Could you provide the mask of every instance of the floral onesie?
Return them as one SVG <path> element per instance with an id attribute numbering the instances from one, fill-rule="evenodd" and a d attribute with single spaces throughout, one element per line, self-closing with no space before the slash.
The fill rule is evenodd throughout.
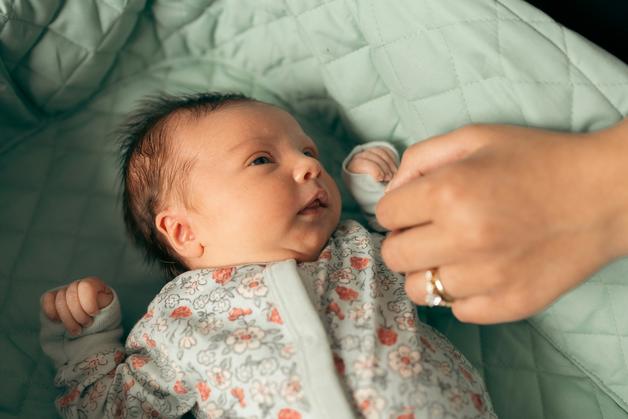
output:
<path id="1" fill-rule="evenodd" d="M 356 221 L 342 221 L 315 262 L 300 263 L 290 260 L 262 265 L 246 265 L 217 269 L 203 269 L 186 272 L 168 283 L 150 304 L 146 313 L 132 329 L 124 347 L 120 344 L 120 309 L 117 296 L 77 338 L 66 334 L 62 325 L 50 321 L 42 314 L 42 347 L 59 368 L 54 383 L 67 389 L 56 404 L 63 417 L 178 417 L 189 411 L 200 418 L 355 418 L 495 418 L 481 378 L 464 357 L 438 332 L 418 321 L 415 307 L 405 295 L 403 277 L 387 269 L 380 257 L 381 234 L 371 233 Z"/>

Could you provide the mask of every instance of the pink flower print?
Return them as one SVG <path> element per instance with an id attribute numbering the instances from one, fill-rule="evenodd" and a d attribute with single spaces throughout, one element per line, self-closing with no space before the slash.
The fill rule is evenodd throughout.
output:
<path id="1" fill-rule="evenodd" d="M 372 303 L 368 302 L 356 307 L 352 308 L 349 314 L 350 319 L 354 321 L 357 326 L 361 326 L 367 323 L 372 317 L 374 306 Z"/>
<path id="2" fill-rule="evenodd" d="M 95 410 L 100 403 L 101 398 L 102 399 L 107 388 L 102 381 L 96 381 L 91 387 L 88 398 L 89 398 L 88 405 L 88 410 Z"/>
<path id="3" fill-rule="evenodd" d="M 481 395 L 476 393 L 472 393 L 471 395 L 470 393 L 470 397 L 474 405 L 474 406 L 478 412 L 484 412 L 486 408 L 484 401 Z"/>
<path id="4" fill-rule="evenodd" d="M 276 307 L 273 307 L 269 312 L 267 316 L 267 320 L 270 322 L 278 324 L 283 324 L 283 321 Z"/>
<path id="5" fill-rule="evenodd" d="M 182 349 L 186 349 L 186 350 L 191 348 L 197 344 L 197 339 L 192 336 L 184 336 L 180 339 L 179 343 L 179 347 Z"/>
<path id="6" fill-rule="evenodd" d="M 83 361 L 78 364 L 78 369 L 89 374 L 95 372 L 102 366 L 106 365 L 106 360 L 100 355 L 95 355 L 87 358 Z"/>
<path id="7" fill-rule="evenodd" d="M 140 355 L 132 355 L 130 358 L 131 365 L 133 369 L 139 369 L 143 367 L 146 363 L 148 363 L 149 359 L 148 357 Z"/>
<path id="8" fill-rule="evenodd" d="M 337 293 L 341 300 L 346 301 L 352 301 L 357 299 L 359 295 L 360 294 L 356 291 L 354 289 L 342 286 L 336 286 L 335 288 L 335 292 Z"/>
<path id="9" fill-rule="evenodd" d="M 437 353 L 429 340 L 429 339 L 424 336 L 420 336 L 420 342 L 429 350 L 433 353 Z"/>
<path id="10" fill-rule="evenodd" d="M 462 374 L 468 382 L 473 384 L 476 381 L 470 371 L 469 371 L 465 368 L 463 366 L 459 366 L 459 370 L 460 370 Z"/>
<path id="11" fill-rule="evenodd" d="M 415 318 L 414 313 L 405 312 L 401 315 L 394 318 L 400 330 L 416 331 L 416 322 Z"/>
<path id="12" fill-rule="evenodd" d="M 271 406 L 274 402 L 274 398 L 277 393 L 276 384 L 271 382 L 269 383 L 264 383 L 260 381 L 256 380 L 252 382 L 251 391 L 251 396 L 256 403 Z"/>
<path id="13" fill-rule="evenodd" d="M 319 259 L 322 260 L 330 260 L 332 256 L 332 253 L 330 248 L 327 248 L 323 250 L 324 251 L 320 254 Z"/>
<path id="14" fill-rule="evenodd" d="M 396 417 L 396 419 L 415 419 L 415 417 L 413 413 L 405 413 Z"/>
<path id="15" fill-rule="evenodd" d="M 59 399 L 58 402 L 59 407 L 66 407 L 72 403 L 80 394 L 80 392 L 76 386 L 72 391 L 67 394 Z"/>
<path id="16" fill-rule="evenodd" d="M 372 355 L 360 355 L 354 363 L 354 369 L 357 376 L 361 379 L 370 380 L 376 376 L 383 376 L 384 374 L 383 369 L 379 367 L 377 358 Z"/>
<path id="17" fill-rule="evenodd" d="M 141 405 L 142 411 L 146 414 L 142 417 L 156 418 L 160 417 L 161 413 L 154 408 L 147 402 L 143 402 Z"/>
<path id="18" fill-rule="evenodd" d="M 340 320 L 344 320 L 345 316 L 342 310 L 339 305 L 335 302 L 332 301 L 329 305 L 327 309 L 327 313 L 334 313 L 337 317 Z"/>
<path id="19" fill-rule="evenodd" d="M 126 395 L 135 384 L 135 380 L 131 379 L 129 379 L 129 380 L 123 383 L 123 393 Z"/>
<path id="20" fill-rule="evenodd" d="M 120 351 L 116 351 L 114 355 L 114 360 L 115 364 L 119 364 L 123 362 L 125 358 L 125 356 L 124 352 Z"/>
<path id="21" fill-rule="evenodd" d="M 231 373 L 227 370 L 220 367 L 215 366 L 210 370 L 207 371 L 209 377 L 213 385 L 217 388 L 223 390 L 229 387 L 230 383 Z"/>
<path id="22" fill-rule="evenodd" d="M 237 308 L 237 307 L 230 310 L 229 315 L 228 317 L 229 321 L 234 321 L 240 318 L 251 314 L 253 310 L 249 309 Z"/>
<path id="23" fill-rule="evenodd" d="M 188 390 L 183 383 L 179 380 L 177 380 L 173 388 L 175 392 L 176 393 L 181 395 L 186 394 L 187 394 Z"/>
<path id="24" fill-rule="evenodd" d="M 447 376 L 451 376 L 452 374 L 452 372 L 450 364 L 447 362 L 440 362 L 436 364 L 437 369 L 443 374 Z"/>
<path id="25" fill-rule="evenodd" d="M 344 361 L 340 356 L 335 353 L 333 353 L 333 359 L 336 371 L 340 376 L 344 376 L 346 370 Z"/>
<path id="26" fill-rule="evenodd" d="M 278 413 L 278 419 L 301 419 L 301 414 L 297 411 L 293 409 L 287 408 L 282 408 Z"/>
<path id="27" fill-rule="evenodd" d="M 355 391 L 354 396 L 358 408 L 367 419 L 378 418 L 380 417 L 380 413 L 386 404 L 385 400 L 381 397 L 378 394 L 374 389 L 368 388 L 363 388 Z"/>
<path id="28" fill-rule="evenodd" d="M 183 288 L 185 288 L 188 295 L 194 295 L 199 290 L 200 286 L 204 285 L 208 282 L 203 278 L 198 278 L 190 280 L 189 280 L 183 283 Z"/>
<path id="29" fill-rule="evenodd" d="M 231 388 L 230 394 L 237 399 L 240 406 L 242 407 L 246 407 L 246 403 L 245 399 L 244 390 L 240 387 L 236 387 L 232 389 Z"/>
<path id="30" fill-rule="evenodd" d="M 150 310 L 146 312 L 143 317 L 144 320 L 148 320 L 152 318 L 153 316 L 153 310 Z"/>
<path id="31" fill-rule="evenodd" d="M 215 282 L 220 285 L 224 285 L 232 279 L 235 268 L 231 267 L 227 268 L 223 268 L 217 269 L 212 273 L 212 277 Z"/>
<path id="32" fill-rule="evenodd" d="M 301 383 L 299 377 L 296 375 L 292 375 L 290 378 L 282 383 L 280 395 L 289 403 L 294 403 L 303 399 L 303 391 Z"/>
<path id="33" fill-rule="evenodd" d="M 370 260 L 369 258 L 357 257 L 355 256 L 350 258 L 350 262 L 352 267 L 357 270 L 364 270 L 369 264 Z"/>
<path id="34" fill-rule="evenodd" d="M 331 281 L 346 284 L 352 282 L 355 277 L 352 270 L 349 268 L 345 268 L 336 271 L 332 273 L 331 277 Z"/>
<path id="35" fill-rule="evenodd" d="M 377 332 L 378 338 L 381 344 L 387 346 L 391 346 L 395 344 L 397 340 L 397 333 L 390 328 L 380 327 Z"/>
<path id="36" fill-rule="evenodd" d="M 204 401 L 208 400 L 208 399 L 211 394 L 211 390 L 207 383 L 204 381 L 200 381 L 196 384 L 196 388 L 200 397 L 202 401 Z"/>
<path id="37" fill-rule="evenodd" d="M 291 344 L 285 344 L 280 350 L 280 356 L 285 359 L 288 359 L 295 355 L 295 351 L 294 346 Z"/>
<path id="38" fill-rule="evenodd" d="M 226 342 L 229 346 L 231 346 L 236 353 L 241 353 L 247 350 L 259 348 L 261 344 L 261 340 L 265 335 L 263 330 L 257 327 L 251 326 L 238 329 L 233 332 L 227 337 Z"/>
<path id="39" fill-rule="evenodd" d="M 326 287 L 326 278 L 322 277 L 324 278 L 318 277 L 314 282 L 314 286 L 316 294 L 316 295 L 321 296 L 325 293 Z"/>
<path id="40" fill-rule="evenodd" d="M 268 290 L 263 281 L 263 274 L 259 273 L 245 278 L 237 288 L 238 293 L 242 296 L 246 298 L 262 297 L 267 294 Z"/>
<path id="41" fill-rule="evenodd" d="M 222 418 L 224 414 L 224 410 L 222 409 L 213 402 L 210 402 L 203 407 L 203 410 L 205 414 L 208 419 L 217 419 Z"/>
<path id="42" fill-rule="evenodd" d="M 197 328 L 200 333 L 206 335 L 214 331 L 221 329 L 223 326 L 222 320 L 216 318 L 215 315 L 211 314 L 205 319 L 198 322 Z"/>
<path id="43" fill-rule="evenodd" d="M 420 352 L 411 348 L 406 345 L 401 345 L 395 350 L 390 352 L 388 356 L 389 366 L 404 378 L 408 378 L 418 374 L 422 371 L 421 358 Z"/>
<path id="44" fill-rule="evenodd" d="M 186 306 L 180 306 L 173 310 L 170 315 L 171 318 L 178 319 L 190 317 L 192 314 L 192 312 L 190 308 Z"/>
<path id="45" fill-rule="evenodd" d="M 369 239 L 365 237 L 356 237 L 352 239 L 355 246 L 356 247 L 360 249 L 364 249 L 368 247 L 369 241 Z"/>
<path id="46" fill-rule="evenodd" d="M 146 344 L 149 348 L 155 348 L 156 346 L 156 341 L 151 338 L 150 337 L 147 333 L 143 333 L 143 338 Z"/>
<path id="47" fill-rule="evenodd" d="M 454 387 L 449 389 L 444 393 L 449 402 L 449 405 L 455 409 L 455 410 L 460 411 L 463 407 L 463 392 L 458 388 Z"/>

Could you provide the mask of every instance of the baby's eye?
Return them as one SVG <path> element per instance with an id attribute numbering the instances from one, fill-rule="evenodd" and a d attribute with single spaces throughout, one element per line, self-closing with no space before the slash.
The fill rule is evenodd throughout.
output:
<path id="1" fill-rule="evenodd" d="M 250 163 L 251 166 L 267 164 L 272 163 L 272 161 L 270 157 L 266 156 L 260 156 L 256 158 Z"/>
<path id="2" fill-rule="evenodd" d="M 305 149 L 307 150 L 304 150 L 303 154 L 309 157 L 313 158 L 317 158 L 317 156 L 315 152 L 309 149 Z"/>

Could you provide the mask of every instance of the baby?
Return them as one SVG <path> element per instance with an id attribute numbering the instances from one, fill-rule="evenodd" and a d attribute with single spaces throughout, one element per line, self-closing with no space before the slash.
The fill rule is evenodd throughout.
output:
<path id="1" fill-rule="evenodd" d="M 381 234 L 372 233 L 355 221 L 340 222 L 341 200 L 337 185 L 321 165 L 316 145 L 286 111 L 239 95 L 202 94 L 180 97 L 166 97 L 148 102 L 125 127 L 123 171 L 125 221 L 129 230 L 149 255 L 161 261 L 174 279 L 165 285 L 121 346 L 120 307 L 116 293 L 96 278 L 85 278 L 43 295 L 41 344 L 58 369 L 55 384 L 67 390 L 56 402 L 61 415 L 69 417 L 178 417 L 190 411 L 197 417 L 348 418 L 495 417 L 481 378 L 464 357 L 440 334 L 418 321 L 415 307 L 405 295 L 403 277 L 387 269 L 380 257 Z M 357 147 L 343 163 L 343 176 L 359 204 L 370 215 L 399 163 L 395 149 L 384 142 Z"/>

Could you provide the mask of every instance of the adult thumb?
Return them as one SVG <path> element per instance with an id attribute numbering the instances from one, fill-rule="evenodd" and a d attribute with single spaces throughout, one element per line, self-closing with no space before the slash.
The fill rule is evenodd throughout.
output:
<path id="1" fill-rule="evenodd" d="M 389 192 L 420 176 L 425 175 L 432 171 L 466 157 L 487 143 L 487 139 L 480 134 L 481 126 L 469 126 L 416 143 L 406 149 L 403 155 L 397 172 L 387 187 L 386 192 Z"/>

